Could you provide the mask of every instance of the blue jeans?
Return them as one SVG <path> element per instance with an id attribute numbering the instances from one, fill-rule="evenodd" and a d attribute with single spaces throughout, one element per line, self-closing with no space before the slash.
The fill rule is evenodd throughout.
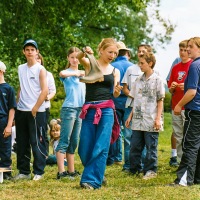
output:
<path id="1" fill-rule="evenodd" d="M 94 117 L 96 110 L 94 109 L 89 109 L 87 113 L 85 118 L 82 122 L 82 126 L 80 135 L 80 139 L 78 151 L 81 160 L 84 167 L 80 183 L 88 183 L 95 188 L 100 188 L 102 184 L 106 166 L 106 162 L 108 154 L 111 136 L 113 124 L 114 124 L 114 113 L 112 108 L 102 108 L 102 115 L 99 124 L 93 124 Z"/>
<path id="2" fill-rule="evenodd" d="M 8 117 L 0 117 L 0 167 L 6 167 L 6 168 L 10 167 L 12 162 L 11 157 L 11 135 L 5 138 L 3 133 L 5 128 L 6 128 L 8 120 Z"/>
<path id="3" fill-rule="evenodd" d="M 121 130 L 120 129 L 120 133 L 118 139 L 112 144 L 110 144 L 109 152 L 107 160 L 107 164 L 108 166 L 113 164 L 115 162 L 122 162 L 122 134 L 123 134 Z"/>
<path id="4" fill-rule="evenodd" d="M 121 162 L 122 160 L 122 136 L 124 139 L 124 162 L 123 169 L 129 169 L 130 167 L 129 155 L 130 149 L 130 143 L 132 132 L 133 131 L 129 128 L 126 128 L 125 126 L 125 122 L 129 116 L 132 110 L 132 107 L 128 107 L 128 108 L 121 109 L 117 109 L 116 112 L 118 117 L 119 123 L 120 123 L 122 128 L 123 125 L 123 129 L 121 128 L 120 135 L 116 142 L 115 143 L 110 145 L 109 154 L 107 161 L 107 165 L 111 165 L 115 162 Z"/>
<path id="5" fill-rule="evenodd" d="M 158 139 L 159 133 L 155 132 L 150 132 L 133 130 L 132 133 L 131 141 L 130 154 L 130 171 L 135 174 L 135 173 L 139 172 L 139 174 L 142 170 L 142 164 L 141 166 L 142 157 L 142 152 L 144 148 L 145 144 L 146 146 L 146 150 L 147 150 L 145 159 L 144 160 L 144 165 L 143 169 L 144 175 L 147 171 L 151 170 L 155 172 L 157 171 L 157 151 Z"/>
<path id="6" fill-rule="evenodd" d="M 130 145 L 132 132 L 131 128 L 126 128 L 125 126 L 125 122 L 129 116 L 132 110 L 132 107 L 127 107 L 129 108 L 125 108 L 124 118 L 124 122 L 123 126 L 124 126 L 123 132 L 124 138 L 124 162 L 123 169 L 130 169 L 130 161 L 129 157 L 130 149 Z"/>
<path id="7" fill-rule="evenodd" d="M 61 131 L 59 143 L 57 146 L 56 151 L 65 154 L 66 152 L 73 155 L 77 147 L 78 143 L 79 136 L 81 128 L 82 121 L 79 117 L 81 110 L 81 108 L 77 108 L 63 107 L 61 111 Z"/>
<path id="8" fill-rule="evenodd" d="M 122 160 L 122 137 L 123 135 L 122 130 L 121 128 L 120 134 L 118 138 L 114 143 L 110 145 L 108 157 L 107 161 L 107 165 L 111 165 L 115 162 L 121 162 Z M 114 102 L 118 119 L 120 125 L 122 126 L 124 125 L 124 121 L 125 105 L 127 97 L 125 95 L 121 95 L 117 98 L 112 97 L 112 98 Z"/>
<path id="9" fill-rule="evenodd" d="M 47 154 L 45 141 L 46 121 L 46 113 L 44 112 L 37 112 L 36 118 L 33 117 L 31 111 L 21 111 L 17 110 L 16 113 L 15 119 L 16 125 L 16 131 L 17 153 L 17 168 L 21 174 L 30 174 L 31 146 L 34 159 L 33 162 L 33 173 L 38 175 L 42 175 L 44 173 L 44 169 L 46 165 L 46 158 Z"/>

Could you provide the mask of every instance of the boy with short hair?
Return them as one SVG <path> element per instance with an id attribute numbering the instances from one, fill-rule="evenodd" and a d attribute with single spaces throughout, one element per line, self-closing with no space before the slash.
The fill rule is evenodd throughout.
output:
<path id="1" fill-rule="evenodd" d="M 4 63 L 0 61 L 0 167 L 2 168 L 6 168 L 11 169 L 12 160 L 11 159 L 11 141 L 12 125 L 14 118 L 15 111 L 16 105 L 14 90 L 9 84 L 5 82 L 4 76 L 5 70 L 6 72 L 6 67 Z M 12 172 L 4 172 L 3 174 L 3 178 L 8 180 L 12 178 L 11 173 Z"/>
<path id="2" fill-rule="evenodd" d="M 123 90 L 124 94 L 128 97 L 126 101 L 125 108 L 125 120 L 127 119 L 132 110 L 132 106 L 133 98 L 129 96 L 129 94 L 136 78 L 142 74 L 142 71 L 141 71 L 139 66 L 137 65 L 131 65 L 126 71 L 122 80 L 123 86 Z M 124 148 L 126 151 L 127 156 L 128 154 L 128 158 L 126 162 L 125 163 L 126 168 L 123 168 L 123 171 L 128 172 L 130 171 L 130 163 L 129 156 L 130 148 L 130 144 L 132 132 L 132 131 L 129 127 L 130 133 L 130 134 L 126 136 L 126 137 L 124 140 L 124 146 L 126 146 L 126 149 Z M 152 48 L 149 45 L 145 44 L 141 44 L 138 46 L 137 53 L 138 58 L 143 55 L 147 52 L 152 52 Z M 146 148 L 145 146 L 143 151 L 142 158 L 142 162 L 143 160 L 143 159 L 146 155 Z M 127 129 L 129 128 L 124 127 Z M 129 164 L 126 164 L 127 163 Z"/>
<path id="3" fill-rule="evenodd" d="M 176 141 L 176 137 L 175 139 L 174 134 L 172 130 L 171 139 L 171 159 L 170 157 L 169 165 L 173 167 L 177 167 L 179 164 L 177 160 L 177 156 Z M 171 72 L 174 66 L 180 62 L 181 62 L 181 58 L 177 57 L 173 62 L 171 66 L 168 74 L 166 80 L 168 85 L 168 83 L 170 78 Z"/>
<path id="4" fill-rule="evenodd" d="M 179 43 L 179 53 L 181 60 L 181 62 L 175 65 L 172 69 L 169 81 L 168 80 L 168 85 L 169 91 L 172 95 L 172 123 L 173 133 L 176 140 L 177 157 L 177 161 L 180 162 L 182 155 L 182 146 L 183 130 L 185 118 L 184 111 L 184 107 L 182 108 L 181 115 L 174 115 L 174 111 L 173 111 L 178 102 L 181 100 L 184 95 L 184 82 L 187 76 L 190 65 L 192 61 L 193 60 L 189 58 L 187 50 L 187 44 L 188 40 L 184 40 Z"/>
<path id="5" fill-rule="evenodd" d="M 129 127 L 131 120 L 131 126 L 132 132 L 130 150 L 130 172 L 133 174 L 141 173 L 143 169 L 144 175 L 143 179 L 148 179 L 156 177 L 157 167 L 157 150 L 159 131 L 163 129 L 163 100 L 165 96 L 165 91 L 164 84 L 162 79 L 153 69 L 156 61 L 153 53 L 149 52 L 139 56 L 139 65 L 142 72 L 145 72 L 136 79 L 132 87 L 129 96 L 133 97 L 133 109 L 126 122 L 126 127 Z M 142 152 L 145 145 L 147 150 L 146 156 L 144 159 L 144 167 L 142 168 L 141 162 L 142 156 Z"/>
<path id="6" fill-rule="evenodd" d="M 30 146 L 31 146 L 34 159 L 33 162 L 33 170 L 34 176 L 33 180 L 37 181 L 43 177 L 47 154 L 45 142 L 46 121 L 45 104 L 45 100 L 48 93 L 48 90 L 46 78 L 46 70 L 41 64 L 37 62 L 35 58 L 39 51 L 37 43 L 33 39 L 29 39 L 24 42 L 23 48 L 23 52 L 27 60 L 27 63 L 23 64 L 18 67 L 18 72 L 20 84 L 20 89 L 18 95 L 19 100 L 17 105 L 16 118 L 16 130 L 17 152 L 17 169 L 19 170 L 19 174 L 15 178 L 16 180 L 21 179 L 31 179 L 30 163 L 31 155 Z"/>

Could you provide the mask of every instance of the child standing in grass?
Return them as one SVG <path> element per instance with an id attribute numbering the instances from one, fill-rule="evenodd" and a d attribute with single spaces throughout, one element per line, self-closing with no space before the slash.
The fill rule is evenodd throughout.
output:
<path id="1" fill-rule="evenodd" d="M 129 95 L 134 99 L 132 111 L 127 120 L 125 124 L 128 128 L 131 120 L 132 125 L 131 126 L 132 132 L 130 152 L 130 173 L 135 174 L 140 173 L 142 170 L 141 162 L 142 152 L 145 145 L 147 150 L 146 156 L 144 160 L 144 165 L 143 169 L 144 175 L 143 179 L 147 179 L 156 177 L 157 167 L 157 150 L 159 131 L 163 129 L 163 121 L 162 117 L 163 107 L 163 100 L 165 95 L 165 91 L 164 84 L 161 78 L 154 72 L 153 68 L 156 61 L 153 53 L 145 53 L 139 57 L 139 64 L 141 71 L 145 73 L 138 77 L 134 83 Z"/>
<path id="2" fill-rule="evenodd" d="M 11 141 L 12 125 L 14 118 L 15 111 L 16 105 L 15 97 L 13 88 L 7 83 L 5 82 L 4 78 L 4 74 L 6 70 L 6 67 L 4 63 L 0 61 L 0 168 L 10 168 L 12 163 L 11 156 Z M 11 173 L 12 172 L 4 172 L 3 174 L 3 178 L 8 180 L 12 178 Z"/>
<path id="3" fill-rule="evenodd" d="M 34 158 L 33 163 L 33 170 L 34 176 L 33 180 L 37 181 L 43 178 L 44 170 L 46 164 L 46 160 L 47 154 L 45 142 L 46 119 L 45 104 L 45 100 L 48 93 L 48 90 L 46 78 L 46 69 L 42 65 L 37 62 L 35 58 L 39 51 L 37 43 L 33 39 L 29 39 L 24 42 L 23 48 L 23 52 L 26 58 L 27 62 L 23 64 L 18 67 L 18 71 L 20 86 L 18 94 L 18 100 L 16 115 L 15 119 L 16 127 L 17 154 L 17 169 L 19 170 L 19 174 L 15 176 L 15 180 L 24 179 L 31 179 L 31 174 L 30 165 L 31 155 L 30 146 L 31 146 Z"/>
<path id="4" fill-rule="evenodd" d="M 183 129 L 185 119 L 185 115 L 184 113 L 185 111 L 183 106 L 182 108 L 181 115 L 174 115 L 174 111 L 173 111 L 177 103 L 180 101 L 184 94 L 184 82 L 187 76 L 190 65 L 192 61 L 193 60 L 189 58 L 187 50 L 187 40 L 186 40 L 179 42 L 179 53 L 181 60 L 181 62 L 175 65 L 172 70 L 168 84 L 169 91 L 172 95 L 172 122 L 173 134 L 176 140 L 176 143 L 177 157 L 171 158 L 171 164 L 173 162 L 172 161 L 176 161 L 180 162 L 182 155 L 182 149 Z"/>
<path id="5" fill-rule="evenodd" d="M 58 168 L 57 179 L 68 178 L 73 180 L 76 176 L 80 176 L 79 172 L 75 170 L 74 165 L 75 158 L 74 154 L 78 144 L 78 141 L 81 128 L 82 121 L 79 117 L 83 105 L 85 100 L 85 84 L 79 81 L 79 77 L 83 76 L 84 72 L 78 69 L 79 61 L 76 56 L 80 50 L 76 47 L 71 47 L 68 51 L 67 56 L 68 62 L 67 69 L 63 70 L 59 73 L 61 81 L 64 85 L 65 92 L 66 96 L 61 110 L 61 128 L 60 139 L 58 145 L 56 149 L 56 153 Z M 67 171 L 65 171 L 64 162 L 65 156 L 68 162 Z"/>

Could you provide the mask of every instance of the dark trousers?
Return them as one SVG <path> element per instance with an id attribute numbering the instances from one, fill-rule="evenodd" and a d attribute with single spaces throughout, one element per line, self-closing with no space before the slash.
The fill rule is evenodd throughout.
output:
<path id="1" fill-rule="evenodd" d="M 48 127 L 50 115 L 50 109 L 48 108 L 46 108 L 46 125 L 45 138 L 45 142 L 48 155 L 49 153 L 49 140 L 48 131 Z"/>
<path id="2" fill-rule="evenodd" d="M 130 150 L 130 170 L 133 174 L 138 173 L 140 173 L 142 170 L 142 153 L 145 146 L 146 146 L 146 155 L 144 159 L 144 165 L 143 170 L 144 174 L 148 171 L 150 170 L 156 172 L 157 172 L 157 149 L 159 133 L 157 132 L 153 132 L 141 131 L 133 130 L 132 132 Z"/>
<path id="3" fill-rule="evenodd" d="M 11 166 L 12 162 L 11 157 L 11 136 L 9 136 L 5 138 L 4 137 L 3 133 L 6 126 L 7 126 L 8 118 L 6 117 L 1 117 L 0 120 L 0 167 L 6 167 L 6 168 Z"/>
<path id="4" fill-rule="evenodd" d="M 183 152 L 182 158 L 179 167 L 177 171 L 177 177 L 175 181 L 175 183 L 186 186 L 187 185 L 191 185 L 194 183 L 200 184 L 200 125 L 199 121 L 200 117 L 200 111 L 189 110 L 185 110 L 185 118 L 186 116 L 184 127 L 184 134 L 182 142 Z"/>
<path id="5" fill-rule="evenodd" d="M 33 173 L 38 175 L 42 175 L 44 173 L 44 169 L 46 164 L 46 158 L 47 154 L 45 141 L 46 121 L 46 113 L 44 112 L 38 112 L 35 119 L 34 117 L 33 117 L 31 112 L 29 111 L 21 111 L 17 110 L 15 119 L 16 125 L 16 130 L 17 152 L 17 168 L 21 174 L 30 174 L 31 147 L 32 148 L 33 158 L 34 158 L 33 163 Z"/>

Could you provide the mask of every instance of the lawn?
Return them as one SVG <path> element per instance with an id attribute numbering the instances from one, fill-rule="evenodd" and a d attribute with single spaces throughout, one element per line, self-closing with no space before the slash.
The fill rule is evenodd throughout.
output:
<path id="1" fill-rule="evenodd" d="M 47 166 L 45 169 L 45 174 L 44 179 L 35 182 L 31 180 L 28 181 L 22 180 L 16 182 L 8 181 L 4 181 L 0 186 L 0 200 L 28 200 L 32 199 L 47 200 L 55 199 L 85 200 L 93 199 L 98 200 L 104 199 L 125 200 L 133 199 L 142 200 L 189 200 L 200 200 L 200 185 L 198 185 L 187 187 L 171 187 L 166 184 L 172 183 L 176 176 L 176 168 L 172 168 L 169 166 L 170 152 L 171 120 L 171 116 L 169 113 L 165 113 L 165 131 L 160 133 L 158 150 L 159 154 L 158 161 L 158 174 L 157 178 L 149 180 L 144 180 L 140 177 L 135 177 L 121 171 L 123 166 L 115 165 L 107 167 L 105 175 L 108 181 L 107 186 L 102 186 L 102 188 L 94 191 L 81 189 L 79 185 L 79 179 L 72 181 L 67 179 L 63 180 L 56 180 L 57 166 Z M 76 155 L 76 169 L 82 173 L 83 168 L 78 155 Z M 16 156 L 13 154 L 13 175 L 17 174 L 16 165 Z"/>

